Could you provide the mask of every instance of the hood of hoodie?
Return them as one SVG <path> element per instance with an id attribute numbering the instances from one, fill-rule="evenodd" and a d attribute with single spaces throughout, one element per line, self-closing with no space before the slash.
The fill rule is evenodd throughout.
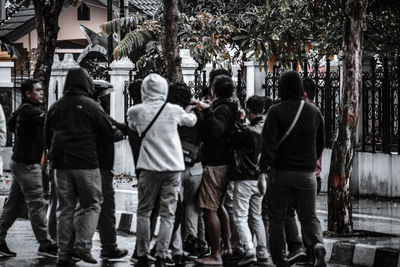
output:
<path id="1" fill-rule="evenodd" d="M 146 76 L 142 83 L 141 88 L 141 96 L 142 102 L 160 100 L 164 102 L 166 101 L 168 94 L 168 83 L 166 79 L 159 75 L 154 73 L 147 76 Z"/>
<path id="2" fill-rule="evenodd" d="M 91 78 L 86 70 L 82 68 L 73 68 L 68 71 L 68 72 L 65 83 L 64 90 L 64 94 L 77 95 L 83 95 L 92 96 L 94 88 L 92 78 Z"/>
<path id="3" fill-rule="evenodd" d="M 294 71 L 286 71 L 281 74 L 279 81 L 279 96 L 282 100 L 293 99 L 297 99 L 301 100 L 304 96 L 304 92 L 302 80 L 298 72 Z"/>

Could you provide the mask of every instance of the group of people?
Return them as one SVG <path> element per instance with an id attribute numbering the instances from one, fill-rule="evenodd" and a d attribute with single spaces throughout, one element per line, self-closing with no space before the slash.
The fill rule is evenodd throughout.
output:
<path id="1" fill-rule="evenodd" d="M 57 258 L 57 266 L 72 266 L 77 259 L 96 264 L 91 252 L 93 233 L 98 229 L 102 248 L 100 257 L 104 260 L 118 259 L 126 256 L 129 251 L 117 247 L 115 224 L 115 207 L 113 183 L 114 143 L 127 136 L 131 145 L 138 182 L 138 197 L 136 243 L 131 260 L 137 266 L 149 266 L 152 260 L 158 266 L 185 266 L 186 259 L 195 260 L 198 265 L 221 265 L 226 262 L 240 266 L 251 264 L 268 265 L 269 254 L 276 266 L 288 266 L 301 260 L 312 261 L 313 266 L 326 266 L 321 226 L 317 218 L 315 208 L 318 183 L 317 163 L 322 153 L 324 142 L 323 116 L 312 102 L 316 87 L 310 79 L 303 80 L 296 71 L 283 72 L 279 82 L 279 101 L 257 96 L 250 97 L 243 109 L 235 95 L 234 84 L 228 71 L 220 69 L 210 72 L 209 89 L 202 100 L 193 100 L 190 89 L 182 82 L 168 83 L 166 79 L 154 73 L 132 83 L 129 89 L 134 105 L 127 111 L 127 124 L 115 122 L 103 109 L 99 92 L 112 86 L 106 83 L 95 84 L 83 68 L 75 68 L 68 72 L 62 97 L 51 106 L 46 114 L 39 109 L 44 97 L 39 80 L 26 80 L 21 87 L 22 103 L 8 121 L 9 130 L 16 135 L 10 167 L 14 176 L 8 198 L 0 217 L 0 254 L 8 257 L 17 256 L 7 247 L 6 235 L 15 220 L 22 205 L 26 205 L 34 233 L 39 243 L 38 254 Z M 41 164 L 47 158 L 55 175 L 51 182 L 52 193 L 49 222 L 46 217 Z M 159 227 L 155 245 L 150 247 L 158 219 Z M 296 212 L 301 225 L 301 238 L 295 220 Z M 55 208 L 57 204 L 57 215 L 55 220 Z"/>

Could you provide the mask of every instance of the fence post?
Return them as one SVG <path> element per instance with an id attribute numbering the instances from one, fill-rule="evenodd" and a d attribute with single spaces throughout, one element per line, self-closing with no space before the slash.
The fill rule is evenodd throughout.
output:
<path id="1" fill-rule="evenodd" d="M 308 67 L 307 69 L 308 64 L 307 59 L 304 59 L 303 62 L 303 77 L 306 78 L 308 77 Z"/>
<path id="2" fill-rule="evenodd" d="M 314 77 L 316 88 L 317 89 L 316 92 L 315 101 L 317 105 L 318 103 L 321 109 L 323 115 L 324 113 L 323 98 L 323 90 L 321 90 L 321 98 L 319 98 L 319 93 L 320 89 L 318 85 L 319 85 L 319 75 L 318 77 L 319 64 L 318 59 L 315 59 L 314 69 L 314 73 L 315 73 Z"/>
<path id="3" fill-rule="evenodd" d="M 371 143 L 372 147 L 372 152 L 375 153 L 376 151 L 376 129 L 375 124 L 376 120 L 375 115 L 375 96 L 376 90 L 375 86 L 376 82 L 376 75 L 375 71 L 376 66 L 375 59 L 373 58 L 371 58 L 371 106 L 372 104 L 371 111 L 372 114 L 371 119 L 371 133 L 372 139 Z"/>
<path id="4" fill-rule="evenodd" d="M 205 91 L 207 86 L 207 79 L 206 70 L 203 70 L 203 91 Z"/>
<path id="5" fill-rule="evenodd" d="M 331 147 L 331 141 L 333 140 L 332 135 L 332 124 L 334 124 L 334 120 L 335 116 L 334 112 L 332 109 L 332 101 L 334 104 L 334 98 L 332 92 L 330 74 L 330 61 L 329 56 L 326 60 L 326 66 L 325 87 L 326 90 L 325 95 L 325 127 L 326 141 L 328 145 L 328 147 Z"/>
<path id="6" fill-rule="evenodd" d="M 384 59 L 384 74 L 382 86 L 382 93 L 383 101 L 381 100 L 382 105 L 383 133 L 383 152 L 386 153 L 390 153 L 390 125 L 389 118 L 390 114 L 389 103 L 390 99 L 389 98 L 389 89 L 390 91 L 389 82 L 388 60 L 387 56 Z"/>
<path id="7" fill-rule="evenodd" d="M 398 153 L 400 156 L 400 56 L 398 56 L 397 59 L 397 147 Z M 394 121 L 393 122 L 394 124 Z"/>

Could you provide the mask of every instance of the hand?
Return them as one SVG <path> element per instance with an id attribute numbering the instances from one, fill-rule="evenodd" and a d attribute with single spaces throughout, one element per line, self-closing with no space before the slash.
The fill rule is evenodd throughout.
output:
<path id="1" fill-rule="evenodd" d="M 185 107 L 185 111 L 188 112 L 192 111 L 194 107 L 193 105 L 188 105 Z"/>
<path id="2" fill-rule="evenodd" d="M 258 186 L 259 191 L 263 196 L 266 192 L 266 187 L 267 189 L 266 180 L 267 175 L 264 173 L 260 173 L 259 175 L 258 182 L 257 186 Z"/>
<path id="3" fill-rule="evenodd" d="M 246 114 L 245 110 L 244 110 L 241 108 L 239 108 L 240 118 L 242 121 L 245 119 Z"/>
<path id="4" fill-rule="evenodd" d="M 201 101 L 193 99 L 192 98 L 191 103 L 196 105 L 196 107 L 198 110 L 202 110 L 208 108 L 210 105 Z"/>

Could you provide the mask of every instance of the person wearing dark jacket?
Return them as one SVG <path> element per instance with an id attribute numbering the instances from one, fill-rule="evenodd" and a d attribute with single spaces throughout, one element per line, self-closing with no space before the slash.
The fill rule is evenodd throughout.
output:
<path id="1" fill-rule="evenodd" d="M 10 166 L 14 176 L 7 201 L 4 206 L 0 219 L 0 254 L 9 257 L 15 257 L 17 254 L 9 250 L 6 243 L 6 237 L 8 229 L 13 225 L 25 203 L 26 204 L 33 231 L 37 239 L 40 244 L 38 254 L 48 256 L 57 257 L 57 247 L 55 243 L 48 238 L 46 212 L 41 169 L 40 164 L 44 146 L 43 141 L 43 127 L 45 119 L 44 113 L 39 107 L 43 100 L 43 91 L 40 81 L 32 79 L 27 79 L 21 86 L 21 93 L 23 97 L 21 106 L 14 112 L 8 122 L 9 130 L 15 134 L 15 142 L 13 148 L 12 160 Z"/>
<path id="2" fill-rule="evenodd" d="M 260 164 L 259 186 L 260 191 L 264 192 L 266 175 L 268 174 L 268 213 L 270 225 L 270 238 L 269 242 L 273 261 L 277 266 L 289 266 L 286 256 L 284 230 L 287 211 L 290 203 L 294 203 L 301 225 L 306 248 L 314 254 L 316 267 L 326 266 L 325 259 L 325 249 L 323 244 L 322 229 L 315 210 L 316 200 L 316 186 L 315 171 L 317 159 L 321 156 L 324 144 L 324 126 L 322 114 L 315 105 L 305 102 L 297 122 L 285 140 L 277 147 L 279 141 L 292 124 L 304 95 L 303 85 L 300 75 L 295 71 L 287 71 L 281 74 L 279 85 L 279 93 L 282 101 L 272 106 L 267 115 L 262 135 L 265 143 L 262 153 Z"/>
<path id="3" fill-rule="evenodd" d="M 100 208 L 102 202 L 101 179 L 99 168 L 99 160 L 97 148 L 103 144 L 107 144 L 114 138 L 111 126 L 104 111 L 99 104 L 90 97 L 93 93 L 93 83 L 87 71 L 81 68 L 74 68 L 69 70 L 66 79 L 63 96 L 50 107 L 45 125 L 45 141 L 49 150 L 55 172 L 55 178 L 58 201 L 57 214 L 57 231 L 59 250 L 57 265 L 62 266 L 71 266 L 73 254 L 78 258 L 91 263 L 98 262 L 91 256 L 92 239 L 99 218 Z M 75 229 L 73 224 L 75 209 L 78 201 L 82 209 L 81 224 Z"/>
<path id="4" fill-rule="evenodd" d="M 199 206 L 204 209 L 204 216 L 209 244 L 211 248 L 211 254 L 209 257 L 198 259 L 197 263 L 203 265 L 222 265 L 220 240 L 221 236 L 221 229 L 223 232 L 223 242 L 228 255 L 232 254 L 229 237 L 229 218 L 223 206 L 223 198 L 229 182 L 229 167 L 232 157 L 232 150 L 229 140 L 229 136 L 233 129 L 237 117 L 239 116 L 238 105 L 230 99 L 233 94 L 234 88 L 232 79 L 224 74 L 216 77 L 212 85 L 212 93 L 214 100 L 210 105 L 200 102 L 196 102 L 199 108 L 203 108 L 204 121 L 202 127 L 202 139 L 204 143 L 202 154 L 203 174 L 199 194 Z"/>
<path id="5" fill-rule="evenodd" d="M 102 143 L 97 145 L 97 151 L 101 180 L 101 184 L 103 199 L 97 228 L 99 233 L 101 246 L 100 258 L 103 260 L 109 260 L 118 259 L 126 256 L 128 252 L 126 249 L 119 249 L 116 242 L 116 234 L 115 199 L 115 193 L 113 183 L 114 147 L 114 143 L 122 140 L 127 127 L 125 124 L 119 123 L 106 113 L 104 113 L 111 124 L 113 132 L 113 139 L 104 140 Z M 97 101 L 102 105 L 103 96 L 110 94 L 113 90 L 113 86 L 108 82 L 99 80 L 94 81 L 94 92 L 93 99 Z M 83 209 L 80 208 L 75 211 L 74 219 L 75 229 L 80 227 L 83 217 Z"/>
<path id="6" fill-rule="evenodd" d="M 258 174 L 258 163 L 260 156 L 263 143 L 261 134 L 264 124 L 263 112 L 264 113 L 265 102 L 263 98 L 259 96 L 252 96 L 247 100 L 246 107 L 246 114 L 251 124 L 246 125 L 243 130 L 239 130 L 233 133 L 231 138 L 235 148 L 235 155 L 236 163 L 232 169 L 232 177 L 235 178 L 233 194 L 233 219 L 239 239 L 239 246 L 234 249 L 236 253 L 232 256 L 237 259 L 238 265 L 245 265 L 251 262 L 255 263 L 257 261 L 258 265 L 268 265 L 268 258 L 266 234 L 261 215 L 261 211 L 263 195 L 259 191 L 257 186 Z M 251 235 L 249 225 L 257 238 L 256 254 L 254 253 L 252 241 L 247 238 Z"/>

